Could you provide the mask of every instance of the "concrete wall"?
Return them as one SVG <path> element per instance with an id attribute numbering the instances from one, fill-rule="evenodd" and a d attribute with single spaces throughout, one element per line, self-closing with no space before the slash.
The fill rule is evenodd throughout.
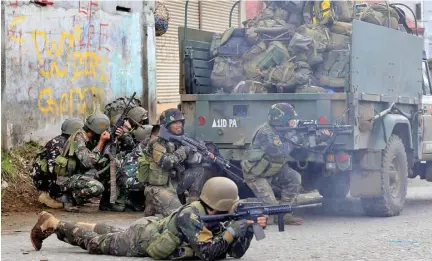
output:
<path id="1" fill-rule="evenodd" d="M 6 1 L 1 3 L 4 13 L 5 38 L 2 45 L 2 61 L 6 64 L 5 77 L 5 84 L 2 84 L 2 126 L 2 144 L 2 148 L 14 146 L 28 140 L 46 140 L 60 133 L 60 126 L 63 120 L 72 115 L 84 118 L 97 108 L 115 98 L 137 92 L 136 98 L 141 98 L 143 91 L 142 63 L 143 57 L 142 47 L 143 21 L 143 3 L 139 1 L 80 1 L 54 1 L 52 5 L 42 6 L 26 1 Z M 128 12 L 116 11 L 117 6 L 132 8 Z"/>

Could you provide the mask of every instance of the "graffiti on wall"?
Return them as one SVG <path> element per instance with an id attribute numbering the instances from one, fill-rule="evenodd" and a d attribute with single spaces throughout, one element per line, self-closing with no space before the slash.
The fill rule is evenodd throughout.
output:
<path id="1" fill-rule="evenodd" d="M 94 107 L 101 103 L 103 95 L 103 88 L 92 86 L 90 87 L 72 88 L 62 93 L 59 99 L 56 100 L 53 95 L 52 88 L 46 88 L 42 89 L 39 93 L 38 100 L 38 107 L 41 112 L 45 114 L 49 114 L 58 117 L 62 115 L 71 115 L 76 112 L 79 114 L 85 114 L 87 111 L 87 109 Z M 89 97 L 94 104 L 90 106 L 86 101 Z"/>
<path id="2" fill-rule="evenodd" d="M 73 15 L 65 16 L 63 21 L 57 21 L 62 26 L 53 26 L 50 22 L 62 17 L 48 17 L 40 23 L 28 21 L 34 17 L 22 15 L 12 17 L 9 23 L 7 32 L 8 40 L 17 46 L 19 57 L 18 62 L 22 67 L 23 54 L 30 54 L 31 62 L 36 65 L 31 68 L 39 72 L 36 81 L 41 83 L 29 88 L 37 91 L 37 97 L 30 97 L 37 101 L 37 108 L 41 114 L 52 120 L 58 119 L 59 117 L 85 114 L 88 109 L 101 104 L 110 86 L 111 71 L 108 67 L 112 48 L 107 42 L 110 36 L 114 35 L 113 31 L 109 32 L 109 23 L 100 19 L 94 20 L 94 10 L 99 4 L 94 1 L 78 1 L 78 9 Z M 14 1 L 9 4 L 14 8 L 18 7 Z"/>

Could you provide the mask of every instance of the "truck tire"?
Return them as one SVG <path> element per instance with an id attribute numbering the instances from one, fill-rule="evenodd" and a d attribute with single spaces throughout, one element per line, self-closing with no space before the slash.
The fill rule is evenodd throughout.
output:
<path id="1" fill-rule="evenodd" d="M 350 185 L 350 172 L 348 171 L 344 171 L 346 172 L 341 172 L 329 177 L 324 177 L 320 178 L 319 184 L 318 186 L 318 190 L 321 196 L 325 198 L 345 198 L 347 195 L 349 191 Z"/>
<path id="2" fill-rule="evenodd" d="M 381 187 L 383 194 L 381 197 L 373 198 L 361 198 L 362 205 L 366 215 L 377 217 L 387 217 L 399 215 L 403 208 L 406 200 L 408 176 L 408 168 L 407 157 L 404 145 L 400 137 L 396 135 L 392 134 L 389 139 L 382 155 L 381 183 Z"/>

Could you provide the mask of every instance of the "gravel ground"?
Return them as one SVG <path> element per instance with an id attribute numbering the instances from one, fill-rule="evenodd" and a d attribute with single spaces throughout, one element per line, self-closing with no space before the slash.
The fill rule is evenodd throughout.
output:
<path id="1" fill-rule="evenodd" d="M 373 218 L 363 216 L 358 200 L 350 200 L 336 203 L 337 208 L 320 207 L 305 210 L 296 214 L 305 218 L 305 225 L 296 227 L 291 226 L 285 228 L 285 232 L 277 232 L 277 226 L 269 226 L 266 230 L 266 238 L 259 242 L 253 240 L 252 245 L 242 260 L 257 261 L 271 260 L 275 261 L 290 260 L 359 260 L 389 260 L 393 261 L 402 260 L 432 260 L 431 252 L 432 240 L 431 234 L 432 228 L 432 183 L 418 180 L 411 180 L 408 192 L 408 200 L 403 211 L 400 216 L 389 218 Z M 47 260 L 59 261 L 66 260 L 96 261 L 103 260 L 130 260 L 134 258 L 125 258 L 90 255 L 80 248 L 70 246 L 58 240 L 54 235 L 45 241 L 42 250 L 38 252 L 34 251 L 29 240 L 29 232 L 36 219 L 35 213 L 29 213 L 18 216 L 2 216 L 1 260 L 18 260 L 22 261 Z M 121 227 L 126 227 L 133 219 L 138 218 L 139 214 L 90 213 L 74 214 L 67 214 L 63 213 L 59 216 L 64 219 L 89 221 L 102 220 L 115 224 Z"/>

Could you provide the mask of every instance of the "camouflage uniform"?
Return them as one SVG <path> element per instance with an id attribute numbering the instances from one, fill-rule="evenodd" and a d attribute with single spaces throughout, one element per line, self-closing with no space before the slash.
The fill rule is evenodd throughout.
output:
<path id="1" fill-rule="evenodd" d="M 243 171 L 244 178 L 246 182 L 258 199 L 267 204 L 278 204 L 272 189 L 272 185 L 281 188 L 281 201 L 291 203 L 298 193 L 300 188 L 301 180 L 300 174 L 291 168 L 285 161 L 288 156 L 295 147 L 289 142 L 281 142 L 284 138 L 279 136 L 267 122 L 259 129 L 255 135 L 252 143 L 245 153 L 246 157 L 241 163 Z M 265 154 L 254 159 L 254 153 L 261 154 Z M 260 163 L 265 161 L 270 163 L 261 170 L 262 166 L 268 163 Z M 296 135 L 295 133 L 287 134 L 292 137 Z"/>
<path id="2" fill-rule="evenodd" d="M 182 205 L 178 198 L 178 194 L 188 191 L 189 199 L 198 199 L 204 182 L 204 169 L 197 164 L 191 164 L 192 168 L 186 169 L 185 166 L 186 163 L 193 163 L 194 154 L 190 153 L 190 149 L 177 142 L 168 141 L 160 137 L 149 143 L 147 150 L 153 161 L 150 165 L 149 180 L 144 192 L 146 199 L 151 200 L 151 203 L 156 209 L 160 213 L 165 217 Z M 160 119 L 160 125 L 167 129 L 173 122 L 180 121 L 184 123 L 184 118 L 180 111 L 176 109 L 168 109 L 161 114 Z"/>
<path id="3" fill-rule="evenodd" d="M 294 123 L 297 119 L 297 115 L 294 109 L 290 104 L 284 103 L 279 103 L 272 106 L 269 112 L 267 123 L 260 127 L 253 137 L 250 147 L 246 150 L 244 159 L 241 163 L 244 178 L 246 183 L 254 193 L 257 198 L 264 203 L 273 205 L 278 204 L 272 186 L 281 188 L 281 198 L 280 203 L 293 203 L 301 187 L 301 178 L 300 174 L 291 168 L 287 162 L 290 155 L 296 147 L 293 143 L 298 143 L 301 139 L 295 130 L 281 133 L 277 133 L 275 129 L 276 126 L 288 127 L 289 122 Z M 284 217 L 285 224 L 294 225 L 298 225 L 304 222 L 299 218 L 295 218 L 290 214 L 286 214 Z M 277 222 L 277 216 L 275 216 L 273 221 Z"/>
<path id="4" fill-rule="evenodd" d="M 94 175 L 88 174 L 90 170 L 94 170 L 99 162 L 103 157 L 95 146 L 91 151 L 87 146 L 90 141 L 87 137 L 86 133 L 82 128 L 79 131 L 69 138 L 68 142 L 70 142 L 73 155 L 72 158 L 76 163 L 76 168 L 73 174 L 62 183 L 62 189 L 72 195 L 77 204 L 85 204 L 90 198 L 99 196 L 103 193 L 104 189 L 103 185 L 95 179 Z"/>
<path id="5" fill-rule="evenodd" d="M 55 160 L 60 155 L 63 150 L 63 147 L 67 140 L 67 136 L 62 134 L 48 141 L 42 150 L 38 155 L 33 165 L 33 170 L 31 176 L 34 184 L 36 188 L 40 191 L 44 191 L 49 192 L 51 197 L 60 197 L 60 189 L 56 182 L 57 182 L 57 176 L 54 172 Z"/>
<path id="6" fill-rule="evenodd" d="M 133 223 L 128 229 L 124 230 L 102 224 L 93 224 L 81 225 L 60 221 L 55 231 L 59 240 L 78 246 L 92 254 L 103 254 L 121 256 L 151 257 L 158 259 L 170 259 L 182 257 L 189 258 L 199 258 L 203 260 L 212 260 L 225 258 L 227 254 L 235 258 L 241 258 L 249 247 L 254 233 L 251 226 L 247 227 L 244 233 L 234 237 L 225 228 L 220 222 L 211 226 L 200 221 L 199 216 L 207 215 L 203 205 L 200 201 L 195 201 L 161 220 L 156 217 L 142 218 Z M 159 241 L 168 235 L 172 239 L 171 244 Z"/>

